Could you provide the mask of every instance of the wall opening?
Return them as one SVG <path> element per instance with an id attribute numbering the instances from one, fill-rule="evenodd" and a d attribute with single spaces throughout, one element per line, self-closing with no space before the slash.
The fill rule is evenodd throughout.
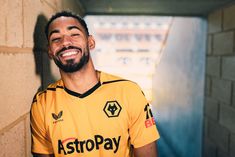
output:
<path id="1" fill-rule="evenodd" d="M 137 82 L 141 87 L 151 105 L 154 112 L 156 121 L 161 137 L 158 143 L 160 156 L 175 157 L 201 157 L 203 108 L 204 86 L 205 56 L 206 30 L 206 22 L 204 19 L 195 17 L 137 16 L 86 16 L 85 19 L 88 24 L 90 32 L 94 37 L 96 41 L 96 49 L 91 53 L 96 69 L 118 75 Z"/>

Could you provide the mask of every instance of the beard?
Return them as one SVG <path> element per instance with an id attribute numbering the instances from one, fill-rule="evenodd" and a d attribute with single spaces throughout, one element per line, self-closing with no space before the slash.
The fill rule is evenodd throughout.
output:
<path id="1" fill-rule="evenodd" d="M 67 73 L 71 73 L 81 70 L 88 62 L 90 57 L 89 55 L 89 51 L 88 47 L 85 51 L 84 49 L 84 53 L 78 62 L 75 62 L 75 59 L 70 59 L 66 61 L 66 64 L 64 64 L 60 61 L 59 57 L 54 57 L 53 59 L 56 65 L 63 71 Z M 80 51 L 79 53 L 81 53 Z"/>

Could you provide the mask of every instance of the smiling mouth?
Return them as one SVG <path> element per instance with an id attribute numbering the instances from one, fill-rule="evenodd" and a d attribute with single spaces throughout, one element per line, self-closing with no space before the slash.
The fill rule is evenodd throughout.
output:
<path id="1" fill-rule="evenodd" d="M 65 59 L 65 60 L 74 58 L 74 57 L 80 53 L 81 53 L 81 49 L 79 48 L 70 48 L 68 49 L 63 49 L 58 52 L 57 55 L 58 58 Z"/>
<path id="2" fill-rule="evenodd" d="M 75 55 L 79 53 L 78 51 L 70 51 L 68 52 L 62 53 L 58 56 L 64 57 L 67 57 Z"/>
<path id="3" fill-rule="evenodd" d="M 57 52 L 57 56 L 60 57 L 64 58 L 65 57 L 66 58 L 71 56 L 71 57 L 78 54 L 79 53 L 83 52 L 82 51 L 80 47 L 70 46 L 69 47 L 65 47 L 60 50 Z"/>

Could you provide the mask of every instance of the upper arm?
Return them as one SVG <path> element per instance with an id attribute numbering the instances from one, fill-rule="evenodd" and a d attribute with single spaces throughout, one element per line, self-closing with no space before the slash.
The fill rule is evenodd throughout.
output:
<path id="1" fill-rule="evenodd" d="M 134 157 L 157 157 L 158 155 L 157 145 L 156 142 L 152 142 L 152 143 L 146 145 L 138 148 L 134 148 Z"/>
<path id="2" fill-rule="evenodd" d="M 46 104 L 43 102 L 41 102 L 39 97 L 36 97 L 31 107 L 30 116 L 31 131 L 32 143 L 32 152 L 36 153 L 47 154 L 52 154 L 53 152 L 53 150 L 51 140 L 45 124 L 45 108 L 43 104 Z"/>
<path id="3" fill-rule="evenodd" d="M 139 148 L 157 140 L 160 137 L 156 127 L 152 111 L 150 105 L 149 105 L 147 100 L 138 86 L 135 86 L 131 88 L 131 92 L 128 93 L 129 107 L 128 105 L 129 115 L 129 128 L 130 142 L 135 148 Z"/>

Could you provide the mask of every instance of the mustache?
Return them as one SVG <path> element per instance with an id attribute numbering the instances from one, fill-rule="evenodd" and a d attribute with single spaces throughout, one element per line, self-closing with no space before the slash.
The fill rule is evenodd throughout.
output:
<path id="1" fill-rule="evenodd" d="M 57 53 L 57 55 L 58 55 L 62 54 L 60 53 L 66 50 L 72 49 L 76 49 L 80 51 L 81 51 L 83 50 L 79 47 L 73 46 L 67 46 L 69 47 L 64 47 L 60 49 Z"/>

